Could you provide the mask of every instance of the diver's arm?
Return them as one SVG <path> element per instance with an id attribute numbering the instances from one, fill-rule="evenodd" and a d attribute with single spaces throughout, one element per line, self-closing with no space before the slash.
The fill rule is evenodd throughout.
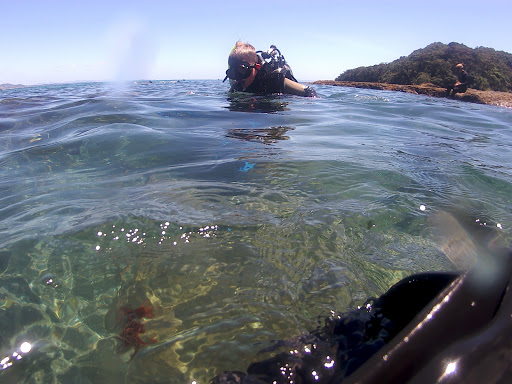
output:
<path id="1" fill-rule="evenodd" d="M 285 77 L 284 82 L 284 93 L 292 94 L 300 96 L 312 97 L 316 97 L 316 93 L 311 87 L 302 85 L 302 84 L 295 82 Z"/>

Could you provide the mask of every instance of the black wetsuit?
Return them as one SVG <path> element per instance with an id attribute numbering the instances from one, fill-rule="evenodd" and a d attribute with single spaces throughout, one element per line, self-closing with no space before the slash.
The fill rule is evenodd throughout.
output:
<path id="1" fill-rule="evenodd" d="M 457 77 L 459 84 L 455 85 L 453 85 L 447 88 L 447 95 L 449 95 L 453 96 L 457 93 L 464 93 L 467 91 L 468 85 L 468 76 L 467 72 L 463 69 L 462 70 L 458 75 Z"/>
<path id="2" fill-rule="evenodd" d="M 263 95 L 262 94 L 284 93 L 284 84 L 285 78 L 289 78 L 291 80 L 297 82 L 289 69 L 281 68 L 273 69 L 268 63 L 264 63 L 256 75 L 253 81 L 245 90 L 239 82 L 233 84 L 230 90 L 231 92 L 240 91 Z"/>

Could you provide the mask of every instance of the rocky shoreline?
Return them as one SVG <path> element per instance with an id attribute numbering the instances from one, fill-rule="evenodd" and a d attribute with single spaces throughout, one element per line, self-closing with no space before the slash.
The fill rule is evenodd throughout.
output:
<path id="1" fill-rule="evenodd" d="M 405 85 L 378 83 L 364 82 L 335 81 L 330 80 L 321 80 L 313 82 L 313 84 L 330 85 L 334 86 L 362 88 L 369 89 L 395 91 L 405 92 L 415 94 L 420 94 L 435 97 L 446 97 L 446 89 L 431 84 L 413 85 Z M 481 91 L 473 89 L 469 89 L 463 94 L 456 94 L 454 99 L 463 101 L 496 106 L 508 108 L 512 108 L 512 93 L 508 92 L 488 91 Z"/>

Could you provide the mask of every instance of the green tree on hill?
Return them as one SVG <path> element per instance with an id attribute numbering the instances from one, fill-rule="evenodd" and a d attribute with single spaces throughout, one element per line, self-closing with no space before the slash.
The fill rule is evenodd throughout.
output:
<path id="1" fill-rule="evenodd" d="M 407 85 L 411 84 L 415 85 L 429 83 L 442 87 L 452 84 L 457 79 L 453 69 L 457 63 L 463 63 L 469 75 L 469 83 L 471 88 L 482 90 L 507 91 L 512 93 L 512 54 L 490 48 L 480 47 L 473 49 L 461 44 L 453 42 L 447 45 L 440 42 L 436 42 L 413 52 L 409 56 L 400 58 L 390 63 L 352 69 L 346 71 L 337 77 L 336 81 L 376 82 Z"/>

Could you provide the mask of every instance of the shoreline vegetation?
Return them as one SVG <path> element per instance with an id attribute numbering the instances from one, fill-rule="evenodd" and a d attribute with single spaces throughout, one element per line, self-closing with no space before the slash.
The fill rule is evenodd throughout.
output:
<path id="1" fill-rule="evenodd" d="M 446 97 L 446 91 L 447 87 L 454 84 L 457 79 L 455 68 L 458 63 L 462 63 L 467 71 L 468 89 L 465 93 L 458 93 L 452 98 L 457 100 L 503 107 L 512 108 L 512 54 L 484 47 L 469 48 L 463 44 L 452 42 L 448 44 L 436 42 L 391 62 L 346 70 L 332 81 L 317 81 L 312 84 L 320 84 L 381 90 L 398 91 L 435 97 Z"/>
<path id="2" fill-rule="evenodd" d="M 391 91 L 397 91 L 433 97 L 441 97 L 446 98 L 446 89 L 432 84 L 409 85 L 391 84 L 375 82 L 336 81 L 334 80 L 319 80 L 312 83 L 314 84 L 369 89 Z M 512 108 L 512 92 L 488 91 L 483 91 L 469 88 L 465 93 L 459 93 L 450 99 L 463 101 L 496 106 L 508 108 Z"/>

